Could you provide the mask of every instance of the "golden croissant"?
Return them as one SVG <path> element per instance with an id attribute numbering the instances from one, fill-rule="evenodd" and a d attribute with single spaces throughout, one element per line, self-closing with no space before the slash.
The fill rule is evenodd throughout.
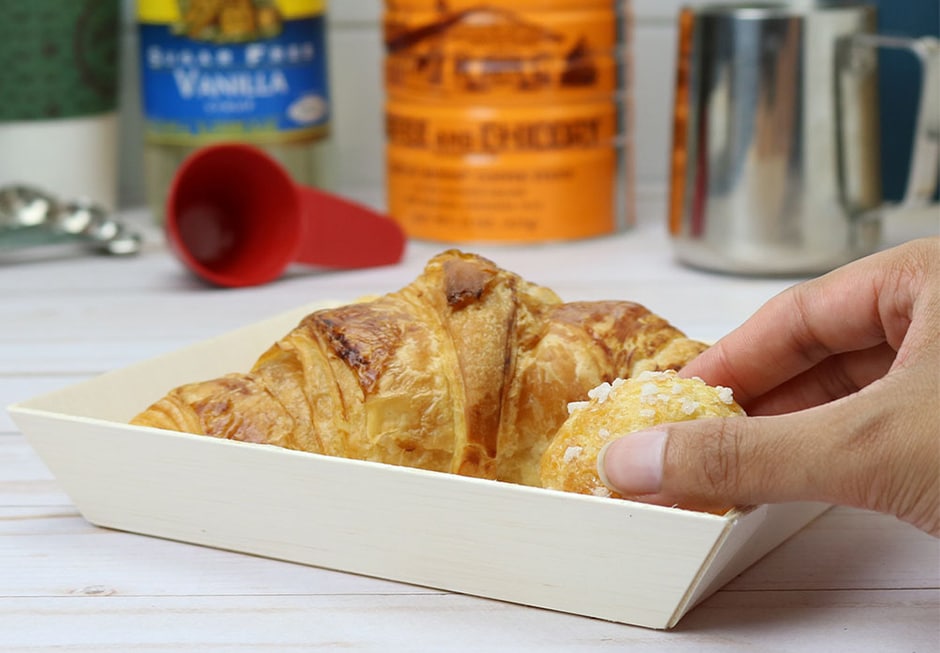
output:
<path id="1" fill-rule="evenodd" d="M 305 451 L 539 486 L 539 459 L 568 415 L 568 403 L 581 400 L 599 384 L 653 370 L 677 369 L 706 348 L 646 309 L 628 301 L 562 302 L 552 290 L 526 281 L 479 256 L 450 250 L 431 259 L 420 276 L 401 290 L 364 302 L 315 311 L 261 355 L 250 371 L 177 387 L 132 420 L 134 424 L 285 447 Z"/>

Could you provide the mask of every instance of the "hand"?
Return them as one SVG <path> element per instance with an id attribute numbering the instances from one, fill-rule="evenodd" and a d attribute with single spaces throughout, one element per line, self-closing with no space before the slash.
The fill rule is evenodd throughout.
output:
<path id="1" fill-rule="evenodd" d="M 597 464 L 610 488 L 626 495 L 643 494 L 645 500 L 656 504 L 745 505 L 800 500 L 815 500 L 890 513 L 940 538 L 940 237 L 916 241 L 864 258 L 812 281 L 796 285 L 769 301 L 750 319 L 688 365 L 680 374 L 700 377 L 711 384 L 729 386 L 750 416 L 664 425 L 661 429 L 629 435 L 610 444 Z"/>

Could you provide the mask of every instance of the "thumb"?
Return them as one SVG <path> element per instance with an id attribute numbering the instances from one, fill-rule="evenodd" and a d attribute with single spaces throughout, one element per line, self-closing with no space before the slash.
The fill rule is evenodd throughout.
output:
<path id="1" fill-rule="evenodd" d="M 814 409 L 803 412 L 771 417 L 738 417 L 678 422 L 625 436 L 608 444 L 598 458 L 598 471 L 606 486 L 624 496 L 641 498 L 645 502 L 714 511 L 719 507 L 740 506 L 798 500 L 819 500 L 845 503 L 845 492 L 864 460 L 833 460 L 835 443 L 818 434 L 828 432 L 823 422 L 839 419 L 837 415 Z"/>

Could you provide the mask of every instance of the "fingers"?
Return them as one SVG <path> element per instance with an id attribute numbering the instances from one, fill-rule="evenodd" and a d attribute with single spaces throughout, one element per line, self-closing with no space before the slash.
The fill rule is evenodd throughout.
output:
<path id="1" fill-rule="evenodd" d="M 745 323 L 694 360 L 682 372 L 682 376 L 699 376 L 714 385 L 724 385 L 734 388 L 739 401 L 743 405 L 810 369 L 831 356 L 851 351 L 880 346 L 885 338 L 872 298 L 858 287 L 842 288 L 843 283 L 838 274 L 835 278 L 826 277 L 796 286 L 773 298 Z"/>
<path id="2" fill-rule="evenodd" d="M 931 243 L 915 243 L 905 248 L 897 248 L 860 260 L 814 280 L 797 285 L 770 300 L 747 321 L 689 364 L 682 372 L 683 376 L 699 376 L 714 385 L 725 385 L 734 388 L 740 403 L 745 404 L 835 355 L 877 347 L 886 341 L 897 349 L 910 322 L 917 295 L 912 267 L 925 268 L 925 252 L 931 251 Z"/>
<path id="3" fill-rule="evenodd" d="M 789 415 L 775 418 L 735 418 L 702 420 L 664 425 L 662 429 L 631 434 L 613 442 L 603 451 L 599 465 L 603 480 L 612 489 L 625 496 L 637 496 L 650 503 L 699 507 L 746 505 L 805 499 L 830 495 L 830 491 L 820 487 L 823 481 L 831 480 L 828 470 L 829 463 L 822 450 L 826 440 L 810 436 L 811 429 L 807 418 Z"/>
<path id="4" fill-rule="evenodd" d="M 611 442 L 598 459 L 598 472 L 611 490 L 645 502 L 706 510 L 724 507 L 809 500 L 866 508 L 894 514 L 935 535 L 940 535 L 940 504 L 937 468 L 940 463 L 935 417 L 907 410 L 899 419 L 880 410 L 878 401 L 860 401 L 855 397 L 810 410 L 773 417 L 748 417 L 691 421 L 665 425 L 660 429 L 632 434 Z"/>
<path id="5" fill-rule="evenodd" d="M 886 342 L 881 345 L 864 351 L 850 352 L 827 359 L 814 368 L 795 377 L 762 396 L 753 398 L 743 406 L 749 415 L 774 415 L 802 410 L 826 403 L 852 394 L 881 378 L 889 371 L 897 354 Z"/>
<path id="6" fill-rule="evenodd" d="M 598 460 L 598 471 L 606 484 L 619 494 L 654 503 L 702 509 L 801 500 L 822 501 L 871 509 L 892 514 L 940 538 L 940 411 L 936 410 L 940 381 L 935 361 L 940 360 L 940 340 L 935 329 L 940 315 L 940 238 L 933 237 L 870 257 L 788 291 L 771 300 L 749 320 L 685 367 L 682 376 L 700 376 L 710 384 L 730 386 L 751 417 L 681 422 L 620 438 L 606 447 Z"/>

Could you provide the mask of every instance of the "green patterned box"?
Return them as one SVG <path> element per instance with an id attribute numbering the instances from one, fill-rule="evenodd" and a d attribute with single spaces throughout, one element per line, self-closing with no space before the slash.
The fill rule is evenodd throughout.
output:
<path id="1" fill-rule="evenodd" d="M 120 0 L 0 0 L 0 121 L 47 120 L 105 113 L 116 109 L 120 45 Z"/>

